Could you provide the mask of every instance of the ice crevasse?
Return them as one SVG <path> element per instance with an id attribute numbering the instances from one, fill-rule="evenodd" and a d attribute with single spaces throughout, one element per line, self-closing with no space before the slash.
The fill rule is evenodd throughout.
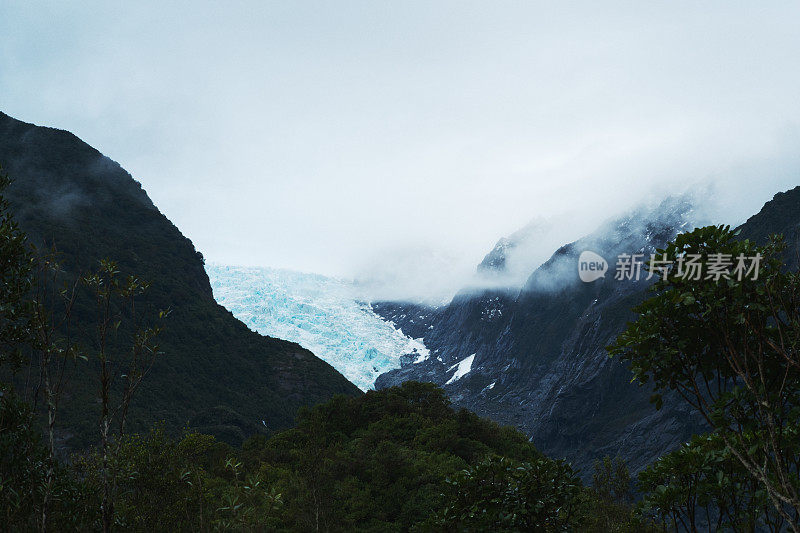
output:
<path id="1" fill-rule="evenodd" d="M 376 379 L 381 373 L 400 367 L 400 356 L 409 355 L 418 359 L 427 358 L 429 353 L 421 339 L 410 338 L 375 314 L 368 304 L 359 300 L 350 282 L 316 274 L 261 267 L 240 267 L 209 264 L 206 268 L 216 300 L 252 329 L 262 334 L 296 342 L 330 364 L 362 390 L 372 389 Z"/>

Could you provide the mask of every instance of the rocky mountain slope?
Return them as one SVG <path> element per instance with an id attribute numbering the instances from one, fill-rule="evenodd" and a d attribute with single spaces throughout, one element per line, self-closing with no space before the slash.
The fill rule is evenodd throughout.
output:
<path id="1" fill-rule="evenodd" d="M 7 193 L 17 219 L 34 243 L 55 245 L 62 256 L 62 262 L 70 275 L 95 270 L 99 259 L 108 257 L 117 261 L 123 273 L 134 273 L 153 283 L 146 300 L 151 309 L 173 309 L 160 343 L 164 353 L 144 382 L 133 403 L 129 427 L 133 430 L 142 429 L 161 419 L 174 431 L 190 425 L 234 443 L 250 433 L 290 426 L 299 407 L 326 400 L 336 393 L 359 394 L 359 390 L 331 367 L 297 344 L 255 334 L 214 301 L 202 256 L 188 239 L 156 208 L 141 187 L 122 167 L 68 132 L 24 123 L 0 112 L 0 164 L 15 181 Z M 92 441 L 96 432 L 97 418 L 85 415 L 87 406 L 95 406 L 96 386 L 88 377 L 88 368 L 79 366 L 70 380 L 70 387 L 62 408 L 64 435 L 68 445 L 80 446 Z M 78 320 L 88 320 L 88 310 L 77 309 Z"/>
<path id="2" fill-rule="evenodd" d="M 530 275 L 523 287 L 462 291 L 447 306 L 433 307 L 393 302 L 376 303 L 373 309 L 412 338 L 422 338 L 431 353 L 402 358 L 402 367 L 379 376 L 376 386 L 383 387 L 412 379 L 442 384 L 456 404 L 528 432 L 538 447 L 551 456 L 567 457 L 587 473 L 594 459 L 605 454 L 623 456 L 636 471 L 702 427 L 690 412 L 668 398 L 661 412 L 648 403 L 649 390 L 630 383 L 630 374 L 623 364 L 607 357 L 605 348 L 633 316 L 630 309 L 646 295 L 648 281 L 615 281 L 612 274 L 618 253 L 648 253 L 694 223 L 691 207 L 685 200 L 673 200 L 610 222 L 586 238 L 562 247 Z M 153 282 L 148 300 L 151 308 L 173 308 L 161 345 L 165 354 L 143 385 L 133 405 L 130 429 L 142 429 L 161 419 L 176 430 L 189 425 L 235 443 L 250 433 L 287 427 L 299 407 L 323 400 L 337 393 L 356 394 L 360 391 L 331 367 L 297 344 L 255 334 L 214 301 L 202 257 L 187 238 L 156 208 L 138 183 L 122 168 L 68 132 L 26 124 L 0 113 L 0 163 L 16 181 L 7 193 L 20 223 L 35 243 L 55 243 L 70 274 L 92 270 L 100 257 L 115 258 L 124 272 L 134 272 Z M 741 227 L 742 237 L 764 240 L 770 233 L 784 233 L 791 243 L 786 257 L 796 268 L 800 238 L 800 192 L 799 188 L 778 195 Z M 78 368 L 63 406 L 64 438 L 70 447 L 90 443 L 96 431 L 96 417 L 84 415 L 95 398 L 95 385 Z M 496 247 L 482 264 L 483 274 L 497 278 L 492 272 L 508 268 L 507 254 L 526 245 L 524 240 L 537 237 L 537 226 L 531 226 Z M 612 271 L 591 284 L 579 282 L 576 266 L 579 253 L 590 249 L 606 258 Z"/>
<path id="3" fill-rule="evenodd" d="M 800 185 L 788 191 L 776 194 L 773 199 L 766 203 L 759 212 L 748 219 L 743 225 L 739 227 L 740 237 L 763 243 L 773 234 L 782 234 L 787 244 L 785 256 L 788 267 L 797 269 L 800 264 Z"/>
<path id="4" fill-rule="evenodd" d="M 422 337 L 432 356 L 421 363 L 406 362 L 402 368 L 379 376 L 378 388 L 412 379 L 442 384 L 454 402 L 491 418 L 523 429 L 540 449 L 552 457 L 567 457 L 587 475 L 595 459 L 605 455 L 622 456 L 635 472 L 686 439 L 691 433 L 704 430 L 701 421 L 679 402 L 667 397 L 660 412 L 649 403 L 650 389 L 631 383 L 630 373 L 623 363 L 609 358 L 605 348 L 634 316 L 630 309 L 645 297 L 650 282 L 613 279 L 618 254 L 649 254 L 695 223 L 690 204 L 685 199 L 669 200 L 652 209 L 643 209 L 608 223 L 593 234 L 558 249 L 549 260 L 534 271 L 521 289 L 463 291 L 448 305 L 437 308 L 394 302 L 375 303 L 376 312 L 411 336 Z M 778 195 L 741 227 L 742 237 L 763 241 L 769 233 L 784 233 L 792 244 L 789 251 L 796 257 L 800 218 L 800 188 Z M 579 253 L 588 250 L 601 254 L 610 265 L 605 277 L 590 283 L 580 282 L 577 269 Z M 494 249 L 491 263 L 502 268 Z"/>

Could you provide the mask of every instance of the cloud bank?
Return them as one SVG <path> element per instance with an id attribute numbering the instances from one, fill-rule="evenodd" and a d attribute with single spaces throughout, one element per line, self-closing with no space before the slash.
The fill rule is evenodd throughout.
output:
<path id="1" fill-rule="evenodd" d="M 99 2 L 5 2 L 0 19 L 0 109 L 20 119 L 70 130 L 130 170 L 158 205 L 213 262 L 287 268 L 368 279 L 397 279 L 394 287 L 453 284 L 470 273 L 500 237 L 516 231 L 535 218 L 554 221 L 553 242 L 574 241 L 602 221 L 645 199 L 704 186 L 710 216 L 716 221 L 738 224 L 778 191 L 798 184 L 800 104 L 799 7 L 796 3 L 675 2 L 663 3 L 415 2 L 140 2 L 114 6 Z"/>

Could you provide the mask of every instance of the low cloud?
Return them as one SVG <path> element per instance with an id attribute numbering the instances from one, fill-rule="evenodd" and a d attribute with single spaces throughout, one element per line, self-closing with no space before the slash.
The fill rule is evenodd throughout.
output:
<path id="1" fill-rule="evenodd" d="M 47 3 L 4 8 L 0 29 L 5 41 L 0 60 L 0 109 L 23 120 L 68 129 L 120 163 L 139 180 L 157 205 L 213 262 L 278 267 L 356 278 L 387 293 L 437 298 L 471 282 L 476 267 L 502 236 L 509 236 L 536 218 L 552 224 L 540 241 L 511 259 L 512 278 L 522 278 L 526 265 L 544 261 L 558 245 L 579 239 L 608 219 L 644 202 L 700 188 L 708 191 L 699 207 L 710 221 L 737 224 L 755 212 L 775 193 L 799 183 L 800 70 L 791 51 L 800 49 L 796 3 L 744 4 L 670 3 L 654 5 L 597 2 L 497 4 L 481 2 L 306 4 L 250 1 L 230 6 L 199 2 L 191 6 L 140 1 L 124 5 Z"/>

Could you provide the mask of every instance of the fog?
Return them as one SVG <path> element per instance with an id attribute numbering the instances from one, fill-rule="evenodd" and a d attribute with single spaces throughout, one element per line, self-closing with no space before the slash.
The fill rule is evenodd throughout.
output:
<path id="1" fill-rule="evenodd" d="M 640 202 L 689 190 L 705 190 L 703 209 L 711 220 L 736 224 L 757 211 L 774 193 L 799 184 L 800 64 L 800 6 L 791 2 L 538 3 L 534 2 L 144 2 L 124 3 L 5 2 L 0 7 L 0 110 L 22 120 L 70 130 L 130 171 L 160 208 L 210 260 L 218 263 L 279 267 L 361 279 L 391 287 L 397 293 L 450 291 L 468 278 L 497 241 L 537 219 L 549 222 L 549 229 L 537 257 L 550 255 L 554 244 L 575 240 L 612 216 Z"/>

